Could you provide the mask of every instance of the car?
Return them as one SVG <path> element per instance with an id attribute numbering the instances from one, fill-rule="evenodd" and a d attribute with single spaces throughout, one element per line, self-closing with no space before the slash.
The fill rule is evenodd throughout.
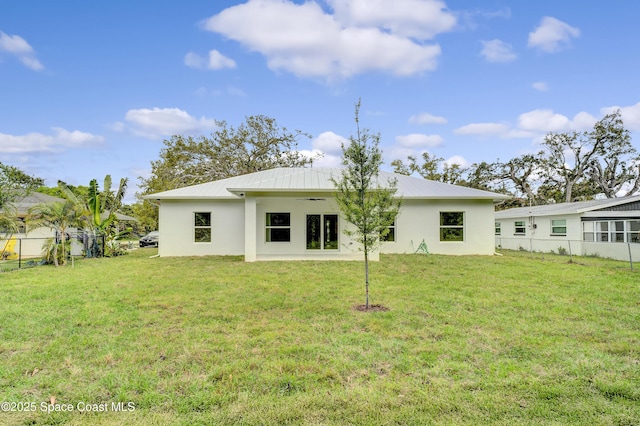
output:
<path id="1" fill-rule="evenodd" d="M 158 247 L 159 237 L 159 231 L 152 231 L 140 238 L 139 242 L 139 246 L 142 247 Z"/>

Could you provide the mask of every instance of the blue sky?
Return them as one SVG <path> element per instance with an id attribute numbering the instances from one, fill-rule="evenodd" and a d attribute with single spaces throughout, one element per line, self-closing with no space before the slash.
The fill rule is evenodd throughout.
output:
<path id="1" fill-rule="evenodd" d="M 320 0 L 178 1 L 159 0 L 65 1 L 25 0 L 0 2 L 0 161 L 22 168 L 54 185 L 59 178 L 77 186 L 110 174 L 115 178 L 129 177 L 131 202 L 139 176 L 149 176 L 150 162 L 157 159 L 164 140 L 175 134 L 209 135 L 218 119 L 236 127 L 249 115 L 263 114 L 275 118 L 281 126 L 310 133 L 314 138 L 300 140 L 300 150 L 325 153 L 318 166 L 338 166 L 340 159 L 340 143 L 354 133 L 354 103 L 362 98 L 361 125 L 379 133 L 386 163 L 425 151 L 461 164 L 509 159 L 536 150 L 547 132 L 588 129 L 606 113 L 619 108 L 637 148 L 640 129 L 640 57 L 638 53 L 640 2 L 483 0 L 436 1 L 432 0 Z"/>

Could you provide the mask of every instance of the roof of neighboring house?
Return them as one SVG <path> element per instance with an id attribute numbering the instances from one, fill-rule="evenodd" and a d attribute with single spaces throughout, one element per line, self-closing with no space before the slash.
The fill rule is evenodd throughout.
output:
<path id="1" fill-rule="evenodd" d="M 497 211 L 495 215 L 496 219 L 516 218 L 532 216 L 549 216 L 556 215 L 579 214 L 592 211 L 611 209 L 625 204 L 636 203 L 640 202 L 640 195 L 635 196 L 585 201 L 581 202 L 563 203 L 552 204 L 536 206 L 514 208 L 501 211 Z"/>
<path id="2" fill-rule="evenodd" d="M 28 195 L 24 197 L 19 199 L 13 203 L 17 210 L 18 216 L 24 216 L 28 214 L 28 210 L 32 207 L 36 205 L 45 203 L 64 202 L 65 200 L 61 198 L 40 193 L 36 192 L 33 192 Z"/>
<path id="3" fill-rule="evenodd" d="M 273 192 L 284 193 L 291 192 L 320 193 L 335 192 L 335 187 L 330 178 L 340 179 L 342 169 L 334 168 L 276 168 L 254 173 L 148 195 L 144 198 L 154 199 L 237 199 L 241 194 L 255 192 Z M 397 195 L 409 199 L 479 199 L 502 200 L 510 198 L 506 195 L 408 176 L 385 172 L 380 172 L 381 184 L 397 178 Z"/>
<path id="4" fill-rule="evenodd" d="M 17 215 L 21 217 L 28 215 L 28 210 L 35 205 L 58 202 L 64 202 L 67 200 L 57 197 L 37 192 L 33 192 L 28 195 L 19 199 L 13 203 L 17 210 Z M 138 221 L 134 217 L 116 212 L 115 214 L 117 219 L 121 221 Z M 107 217 L 105 212 L 102 216 L 103 219 Z"/>

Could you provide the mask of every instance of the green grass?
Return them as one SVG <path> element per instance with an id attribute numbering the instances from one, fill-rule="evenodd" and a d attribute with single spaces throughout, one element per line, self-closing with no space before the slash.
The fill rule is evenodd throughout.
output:
<path id="1" fill-rule="evenodd" d="M 145 248 L 123 257 L 76 261 L 75 267 L 42 267 L 0 274 L 0 401 L 36 403 L 36 412 L 0 413 L 1 424 L 70 424 L 74 425 L 177 424 L 504 424 L 632 425 L 640 422 L 640 275 L 621 262 L 578 258 L 570 264 L 567 257 L 545 255 L 544 261 L 527 253 L 507 252 L 501 257 L 461 257 L 406 255 L 385 256 L 371 267 L 371 302 L 391 308 L 386 312 L 357 312 L 353 306 L 364 302 L 363 265 L 358 262 L 288 262 L 244 263 L 240 258 L 148 258 L 157 251 Z M 134 412 L 81 413 L 77 408 L 77 403 L 135 403 Z M 39 408 L 53 396 L 58 404 L 72 404 L 74 412 L 45 414 Z"/>

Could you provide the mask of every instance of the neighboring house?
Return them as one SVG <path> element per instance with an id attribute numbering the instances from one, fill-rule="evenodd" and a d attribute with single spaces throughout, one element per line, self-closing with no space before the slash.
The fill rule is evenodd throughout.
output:
<path id="1" fill-rule="evenodd" d="M 495 235 L 496 246 L 507 249 L 539 251 L 544 252 L 564 252 L 576 255 L 591 255 L 629 261 L 629 251 L 635 261 L 640 260 L 640 196 L 629 197 L 516 208 L 496 212 Z"/>
<path id="2" fill-rule="evenodd" d="M 344 235 L 343 230 L 349 225 L 338 213 L 331 177 L 340 178 L 341 169 L 311 168 L 278 168 L 149 195 L 144 198 L 159 201 L 159 256 L 244 255 L 246 261 L 265 260 L 328 259 L 362 259 L 359 245 Z M 403 198 L 403 206 L 379 252 L 386 253 L 414 253 L 424 240 L 430 253 L 493 255 L 494 201 L 507 199 L 504 195 L 412 177 L 381 172 L 381 180 L 397 178 L 397 195 Z M 372 254 L 374 260 L 378 258 L 378 252 Z"/>
<path id="3" fill-rule="evenodd" d="M 20 252 L 23 258 L 32 257 L 40 257 L 43 251 L 42 247 L 46 239 L 55 237 L 55 230 L 46 227 L 42 227 L 31 229 L 26 225 L 25 220 L 28 215 L 30 208 L 39 204 L 58 202 L 64 202 L 65 200 L 60 198 L 36 192 L 33 192 L 28 195 L 16 201 L 13 204 L 17 211 L 17 216 L 20 222 L 17 233 L 9 233 L 5 230 L 0 229 L 0 251 L 11 252 L 12 254 L 4 254 L 9 258 L 17 258 L 17 254 Z"/>

